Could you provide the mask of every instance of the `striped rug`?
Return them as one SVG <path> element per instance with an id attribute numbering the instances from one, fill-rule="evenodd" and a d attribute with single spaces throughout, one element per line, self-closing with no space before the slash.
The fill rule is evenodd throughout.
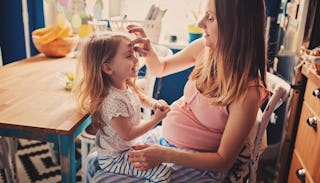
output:
<path id="1" fill-rule="evenodd" d="M 38 141 L 32 140 L 18 139 L 18 151 L 16 155 L 17 166 L 18 178 L 20 183 L 56 183 L 61 182 L 60 165 L 55 163 L 53 155 L 50 150 L 50 144 L 45 142 Z M 77 182 L 81 182 L 81 175 L 82 173 L 81 169 L 81 165 L 77 170 Z M 0 183 L 5 183 L 3 171 L 0 170 Z M 77 149 L 76 153 L 76 157 L 78 160 L 81 156 L 80 153 L 80 149 Z"/>

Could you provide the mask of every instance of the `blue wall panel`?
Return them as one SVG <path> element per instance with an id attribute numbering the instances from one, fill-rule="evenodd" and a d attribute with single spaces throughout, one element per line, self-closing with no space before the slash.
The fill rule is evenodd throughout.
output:
<path id="1" fill-rule="evenodd" d="M 24 31 L 22 12 L 22 0 L 6 0 L 0 2 L 0 22 L 1 26 L 0 31 L 0 42 L 2 53 L 2 57 L 4 64 L 7 64 L 21 59 L 26 58 Z M 28 0 L 29 25 L 30 35 L 31 55 L 34 55 L 38 53 L 33 46 L 31 38 L 31 32 L 35 29 L 44 26 L 43 5 L 43 1 L 33 0 Z"/>
<path id="2" fill-rule="evenodd" d="M 2 58 L 5 65 L 9 63 L 26 57 L 25 49 L 24 36 L 22 16 L 22 7 L 21 0 L 12 0 L 8 1 L 1 1 L 0 8 L 0 20 L 1 24 L 0 35 L 0 42 L 2 53 Z"/>

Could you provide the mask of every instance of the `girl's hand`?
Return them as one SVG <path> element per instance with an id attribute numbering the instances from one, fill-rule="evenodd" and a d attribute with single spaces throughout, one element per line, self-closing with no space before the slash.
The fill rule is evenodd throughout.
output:
<path id="1" fill-rule="evenodd" d="M 165 100 L 159 99 L 161 100 L 158 100 L 154 103 L 152 107 L 154 109 L 152 110 L 160 109 L 162 111 L 169 109 L 170 109 L 170 107 Z"/>
<path id="2" fill-rule="evenodd" d="M 162 110 L 158 108 L 155 110 L 154 111 L 154 115 L 152 116 L 153 118 L 154 119 L 159 122 L 164 118 L 165 118 L 167 114 L 170 110 L 170 108 L 165 108 Z"/>
<path id="3" fill-rule="evenodd" d="M 138 145 L 133 147 L 134 150 L 130 152 L 129 153 L 129 161 L 137 168 L 142 171 L 150 169 L 160 164 L 160 163 L 165 162 L 164 159 L 165 151 L 164 147 L 157 145 L 151 145 L 146 144 L 142 145 Z"/>

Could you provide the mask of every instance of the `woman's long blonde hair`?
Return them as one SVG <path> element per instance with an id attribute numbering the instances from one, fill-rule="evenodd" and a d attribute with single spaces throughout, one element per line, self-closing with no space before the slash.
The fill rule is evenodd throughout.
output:
<path id="1" fill-rule="evenodd" d="M 121 40 L 125 39 L 130 41 L 129 38 L 121 34 L 113 34 L 115 35 L 106 34 L 104 35 L 93 35 L 86 40 L 83 45 L 81 49 L 81 54 L 78 62 L 75 86 L 73 88 L 73 93 L 79 108 L 83 112 L 88 113 L 91 115 L 93 123 L 95 127 L 99 127 L 101 120 L 100 111 L 103 100 L 108 94 L 108 89 L 111 85 L 111 81 L 109 76 L 101 70 L 104 63 L 110 63 L 115 56 L 119 47 Z M 133 80 L 128 80 L 127 82 L 129 86 L 135 88 Z"/>
<path id="2" fill-rule="evenodd" d="M 261 78 L 265 85 L 266 67 L 266 45 L 264 37 L 265 37 L 265 8 L 263 0 L 247 0 L 245 4 L 240 0 L 215 0 L 216 9 L 216 13 L 218 25 L 218 38 L 217 45 L 215 49 L 208 48 L 207 53 L 207 57 L 204 62 L 195 67 L 190 76 L 191 79 L 196 80 L 197 86 L 198 88 L 203 94 L 214 98 L 213 104 L 224 105 L 228 105 L 235 100 L 238 99 L 246 93 L 248 88 L 248 82 L 253 79 L 257 80 Z"/>

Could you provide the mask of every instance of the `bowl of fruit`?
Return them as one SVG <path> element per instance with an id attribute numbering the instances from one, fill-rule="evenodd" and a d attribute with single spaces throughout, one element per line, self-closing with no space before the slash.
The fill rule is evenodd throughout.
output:
<path id="1" fill-rule="evenodd" d="M 65 15 L 58 15 L 57 22 L 56 24 L 46 27 L 37 29 L 32 32 L 32 40 L 34 45 L 38 51 L 44 54 L 49 57 L 63 57 L 75 50 L 79 42 L 79 36 L 76 34 L 72 34 L 72 29 L 70 24 L 64 16 Z"/>

